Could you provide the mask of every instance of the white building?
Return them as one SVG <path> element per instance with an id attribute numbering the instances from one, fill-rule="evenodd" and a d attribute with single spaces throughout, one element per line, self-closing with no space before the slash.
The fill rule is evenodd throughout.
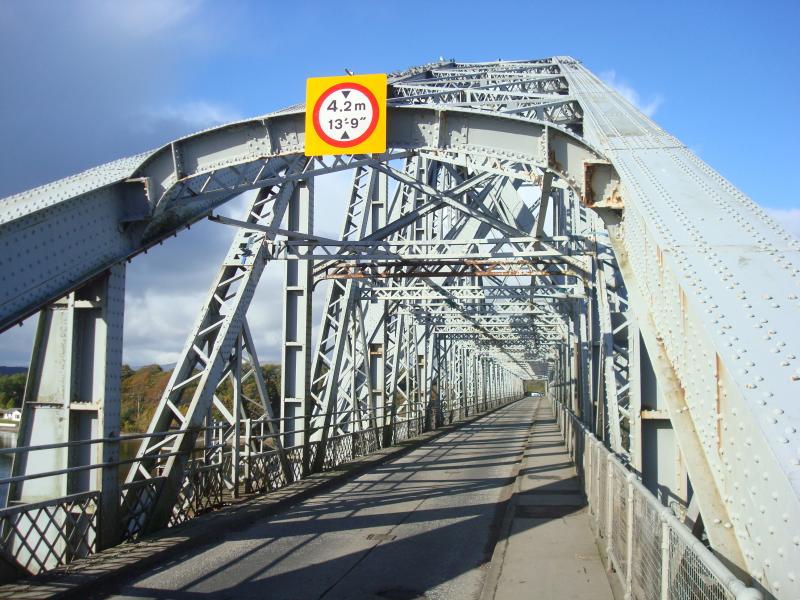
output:
<path id="1" fill-rule="evenodd" d="M 18 408 L 13 408 L 3 413 L 3 418 L 15 421 L 21 421 L 21 410 Z"/>

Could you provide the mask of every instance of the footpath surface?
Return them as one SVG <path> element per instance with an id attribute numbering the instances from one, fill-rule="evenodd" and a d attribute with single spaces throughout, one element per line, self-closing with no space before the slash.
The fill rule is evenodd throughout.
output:
<path id="1" fill-rule="evenodd" d="M 529 432 L 527 444 L 492 563 L 492 567 L 481 600 L 515 600 L 520 599 L 565 600 L 570 599 L 613 600 L 611 587 L 590 527 L 585 497 L 548 401 L 542 397 L 536 401 L 533 425 Z"/>

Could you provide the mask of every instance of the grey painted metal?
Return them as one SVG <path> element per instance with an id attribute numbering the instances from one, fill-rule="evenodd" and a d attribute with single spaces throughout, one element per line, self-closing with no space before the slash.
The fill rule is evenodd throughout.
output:
<path id="1" fill-rule="evenodd" d="M 792 532 L 800 531 L 800 439 L 796 433 L 800 412 L 792 401 L 800 342 L 786 334 L 799 324 L 795 278 L 800 271 L 799 243 L 759 208 L 673 137 L 667 134 L 580 65 L 566 58 L 560 60 L 572 92 L 584 108 L 584 136 L 603 150 L 621 176 L 626 212 L 621 226 L 612 229 L 612 239 L 628 289 L 635 289 L 630 302 L 642 328 L 645 324 L 655 335 L 644 337 L 651 359 L 657 354 L 678 384 L 678 389 L 662 391 L 673 426 L 678 429 L 677 411 L 690 415 L 691 423 L 679 427 L 693 441 L 678 439 L 711 541 L 727 559 L 742 566 L 770 591 L 780 596 L 798 590 L 796 566 L 800 560 L 800 549 Z"/>
<path id="2" fill-rule="evenodd" d="M 281 364 L 281 417 L 280 428 L 285 446 L 303 446 L 306 441 L 300 432 L 306 429 L 310 410 L 309 397 L 310 389 L 312 290 L 313 286 L 312 263 L 305 261 L 287 261 L 285 265 L 283 339 L 283 350 Z M 314 196 L 312 179 L 298 185 L 290 201 L 288 220 L 288 229 L 303 234 L 313 234 Z"/>
<path id="3" fill-rule="evenodd" d="M 165 479 L 155 490 L 155 498 L 149 503 L 146 529 L 157 529 L 167 525 L 182 489 L 187 454 L 194 447 L 198 428 L 214 404 L 215 391 L 220 383 L 231 371 L 241 339 L 247 307 L 266 263 L 264 241 L 269 235 L 254 236 L 250 231 L 242 230 L 236 237 L 196 321 L 195 327 L 171 376 L 149 428 L 150 433 L 174 430 L 171 436 L 163 440 L 145 439 L 137 455 L 141 462 L 132 466 L 126 480 L 128 484 L 158 476 Z M 248 220 L 264 220 L 274 225 L 281 222 L 296 184 L 288 181 L 285 185 L 265 189 L 255 197 L 248 209 Z M 190 396 L 183 391 L 193 384 L 197 385 Z"/>
<path id="4" fill-rule="evenodd" d="M 119 446 L 115 439 L 119 434 L 120 408 L 120 377 L 124 307 L 125 266 L 118 265 L 42 311 L 40 315 L 22 408 L 22 415 L 16 445 L 22 447 L 69 442 L 76 439 L 104 438 L 103 442 L 90 445 L 58 447 L 31 453 L 15 454 L 10 475 L 19 480 L 9 484 L 7 504 L 34 503 L 96 490 L 100 495 L 90 503 L 76 503 L 70 513 L 41 511 L 33 518 L 22 521 L 5 533 L 7 542 L 19 561 L 34 571 L 52 569 L 66 558 L 73 559 L 119 543 L 119 503 L 120 493 L 118 476 Z M 42 533 L 47 531 L 49 551 L 40 555 L 31 549 L 41 542 Z M 71 540 L 70 529 L 85 530 L 81 540 Z M 86 471 L 79 467 L 95 464 L 107 465 L 101 469 Z M 91 513 L 97 511 L 102 517 L 91 525 Z M 52 477 L 34 477 L 44 472 L 60 472 Z"/>
<path id="5" fill-rule="evenodd" d="M 757 587 L 748 587 L 683 524 L 668 508 L 664 508 L 657 498 L 638 481 L 636 476 L 597 440 L 576 415 L 559 402 L 554 402 L 556 418 L 572 459 L 576 463 L 588 502 L 591 525 L 605 559 L 627 598 L 689 598 L 701 593 L 703 597 L 725 600 L 762 600 L 764 596 Z"/>
<path id="6" fill-rule="evenodd" d="M 521 391 L 522 382 L 546 370 L 553 395 L 638 473 L 679 516 L 696 505 L 715 553 L 777 598 L 796 592 L 800 547 L 792 532 L 800 531 L 799 414 L 792 403 L 799 348 L 789 334 L 797 313 L 798 243 L 714 171 L 571 58 L 483 63 L 434 63 L 389 76 L 388 151 L 382 155 L 303 158 L 303 109 L 297 107 L 190 136 L 157 150 L 3 200 L 0 237 L 19 258 L 0 264 L 0 275 L 12 284 L 0 291 L 0 330 L 202 217 L 242 190 L 261 190 L 243 219 L 215 218 L 237 229 L 236 238 L 204 305 L 124 489 L 126 503 L 137 497 L 142 531 L 166 525 L 199 488 L 191 486 L 188 457 L 200 426 L 214 407 L 227 419 L 220 433 L 208 434 L 206 460 L 230 474 L 223 482 L 236 495 L 256 452 L 245 407 L 261 405 L 287 480 L 335 463 L 334 454 L 362 452 Z M 305 426 L 301 447 L 288 458 L 281 445 L 300 438 L 277 435 L 245 314 L 265 264 L 280 261 L 303 281 L 286 289 L 282 416 Z M 350 169 L 354 174 L 341 240 L 313 236 L 310 212 L 285 219 L 286 206 L 313 188 L 315 176 Z M 329 287 L 309 378 L 288 359 L 290 345 L 308 366 L 310 289 L 324 281 Z M 240 384 L 251 375 L 259 382 L 259 401 L 248 404 Z M 227 408 L 215 392 L 224 381 L 233 382 L 233 405 Z M 56 249 L 40 242 L 56 226 Z"/>
<path id="7" fill-rule="evenodd" d="M 214 129 L 178 140 L 154 152 L 111 164 L 3 200 L 4 209 L 0 223 L 0 236 L 18 251 L 17 260 L 0 263 L 0 275 L 13 284 L 4 287 L 0 299 L 0 332 L 121 260 L 131 257 L 206 215 L 208 211 L 239 193 L 285 180 L 284 170 L 302 156 L 304 140 L 304 112 L 296 111 L 275 114 Z M 533 165 L 546 166 L 551 159 L 564 179 L 579 190 L 584 184 L 583 159 L 599 160 L 599 155 L 573 134 L 556 126 L 512 116 L 501 117 L 475 111 L 416 107 L 398 107 L 389 109 L 389 147 L 403 149 L 433 148 L 451 154 L 454 161 L 470 158 L 512 175 L 523 169 L 533 178 Z M 376 157 L 320 158 L 309 161 L 294 179 L 347 169 L 360 163 L 375 162 Z M 58 252 L 36 245 L 34 240 L 44 237 L 65 240 Z M 506 127 L 493 127 L 495 118 L 510 121 Z M 500 140 L 492 131 L 501 130 Z M 54 233 L 51 228 L 57 223 L 59 230 Z"/>

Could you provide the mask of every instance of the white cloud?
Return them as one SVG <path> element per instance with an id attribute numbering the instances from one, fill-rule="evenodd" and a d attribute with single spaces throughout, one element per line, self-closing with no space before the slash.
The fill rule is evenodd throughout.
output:
<path id="1" fill-rule="evenodd" d="M 0 189 L 1 197 L 86 168 L 112 158 L 142 151 L 184 134 L 242 118 L 235 105 L 215 103 L 207 96 L 188 95 L 184 73 L 207 52 L 239 42 L 231 35 L 237 9 L 198 0 L 138 0 L 124 3 L 114 0 L 76 0 L 72 3 L 0 3 L 0 62 L 7 84 L 0 100 L 0 127 L 13 150 L 4 155 L 6 170 Z M 135 365 L 174 362 L 183 346 L 202 303 L 236 230 L 232 228 L 203 221 L 133 260 L 127 270 L 124 345 L 124 360 Z M 263 360 L 274 360 L 279 356 L 282 307 L 282 264 L 274 264 L 265 274 L 251 308 L 251 325 Z M 36 319 L 31 317 L 21 328 L 13 328 L 0 336 L 0 365 L 25 365 L 29 360 Z M 324 204 L 320 201 L 318 221 L 327 235 L 333 209 L 323 189 Z M 247 197 L 231 200 L 219 212 L 242 218 Z M 48 169 L 43 172 L 39 158 L 42 147 L 48 147 Z M 332 229 L 338 233 L 338 220 Z"/>
<path id="2" fill-rule="evenodd" d="M 153 35 L 185 24 L 196 14 L 203 3 L 201 0 L 139 0 L 123 2 L 116 0 L 84 0 L 75 4 L 86 19 L 95 22 L 105 28 L 114 36 L 122 36 L 135 38 Z"/>
<path id="3" fill-rule="evenodd" d="M 132 127 L 147 133 L 154 133 L 165 129 L 181 131 L 199 131 L 241 119 L 242 117 L 239 113 L 229 107 L 207 101 L 193 101 L 182 104 L 168 105 L 145 109 Z"/>
<path id="4" fill-rule="evenodd" d="M 204 94 L 187 95 L 187 90 L 198 89 L 190 79 L 201 59 L 230 43 L 232 23 L 227 6 L 190 0 L 76 0 L 72 2 L 0 2 L 0 66 L 5 82 L 0 101 L 0 130 L 4 131 L 0 148 L 6 169 L 0 184 L 0 198 L 51 181 L 119 157 L 131 155 L 158 146 L 181 135 L 239 117 L 230 107 L 209 102 L 214 97 Z M 47 169 L 43 169 L 39 159 L 43 147 L 48 149 Z"/>
<path id="5" fill-rule="evenodd" d="M 648 100 L 644 100 L 636 90 L 632 86 L 618 76 L 615 70 L 611 70 L 600 73 L 600 78 L 619 93 L 622 97 L 635 106 L 648 117 L 652 117 L 664 101 L 663 97 L 659 94 L 652 95 Z"/>
<path id="6" fill-rule="evenodd" d="M 800 239 L 800 208 L 794 208 L 784 209 L 764 207 L 768 214 L 790 233 L 799 239 Z"/>
<path id="7" fill-rule="evenodd" d="M 138 366 L 151 363 L 164 364 L 175 362 L 185 339 L 187 330 L 186 323 L 192 323 L 202 300 L 202 294 L 199 289 L 177 294 L 175 290 L 163 290 L 149 289 L 138 295 L 126 295 L 124 335 L 125 339 L 125 354 L 124 361 Z"/>

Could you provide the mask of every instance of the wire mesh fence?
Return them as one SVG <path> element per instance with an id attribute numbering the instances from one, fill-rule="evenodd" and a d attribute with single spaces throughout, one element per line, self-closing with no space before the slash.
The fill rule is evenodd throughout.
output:
<path id="1" fill-rule="evenodd" d="M 744 584 L 666 507 L 638 480 L 636 476 L 591 434 L 574 414 L 558 402 L 553 401 L 556 417 L 574 463 L 583 466 L 581 477 L 589 506 L 590 526 L 607 563 L 625 591 L 625 597 L 637 600 L 762 600 L 762 592 Z"/>
<path id="2" fill-rule="evenodd" d="M 632 547 L 631 554 L 634 558 L 630 565 L 631 573 L 631 595 L 634 600 L 647 600 L 660 597 L 661 586 L 661 569 L 663 528 L 659 511 L 656 506 L 645 497 L 638 489 L 634 489 L 632 512 L 633 518 L 631 522 L 632 534 Z"/>
<path id="3" fill-rule="evenodd" d="M 609 471 L 609 493 L 608 506 L 610 510 L 609 543 L 609 556 L 612 560 L 617 571 L 623 579 L 627 579 L 628 569 L 627 559 L 628 549 L 628 488 L 626 478 L 627 473 L 619 469 L 612 467 Z"/>
<path id="4" fill-rule="evenodd" d="M 87 492 L 63 497 L 55 501 L 45 501 L 0 510 L 0 542 L 7 555 L 13 556 L 18 565 L 30 573 L 38 573 L 96 552 L 99 509 L 99 492 Z"/>

